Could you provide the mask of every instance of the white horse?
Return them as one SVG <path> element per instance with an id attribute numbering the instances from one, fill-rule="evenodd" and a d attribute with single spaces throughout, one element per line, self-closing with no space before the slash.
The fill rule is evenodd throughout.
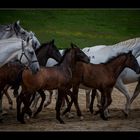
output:
<path id="1" fill-rule="evenodd" d="M 12 24 L 6 25 L 0 25 L 0 40 L 3 40 L 3 38 L 6 43 L 8 42 L 4 39 L 12 39 L 12 37 L 14 42 L 15 38 L 20 38 L 24 40 L 28 40 L 27 39 L 29 36 L 32 40 L 31 39 L 32 43 L 32 46 L 34 50 L 38 49 L 40 47 L 40 43 L 38 39 L 36 38 L 35 34 L 31 31 L 29 32 L 24 29 L 20 26 L 20 22 L 18 19 L 18 21 Z M 10 108 L 12 108 L 10 102 L 11 104 L 11 98 L 8 93 L 9 92 L 5 92 L 5 94 L 7 98 L 10 105 Z"/>
<path id="2" fill-rule="evenodd" d="M 27 37 L 27 41 L 25 41 L 19 38 L 8 38 L 10 39 L 6 39 L 0 40 L 0 67 L 1 67 L 5 64 L 11 61 L 18 60 L 22 63 L 29 67 L 32 71 L 34 73 L 36 73 L 40 68 L 36 55 L 32 46 L 32 39 L 28 38 Z M 0 114 L 2 111 L 2 97 L 0 100 Z"/>
<path id="3" fill-rule="evenodd" d="M 0 25 L 0 40 L 5 39 L 11 38 L 13 37 L 20 38 L 24 40 L 27 40 L 28 37 L 31 37 L 32 39 L 32 44 L 34 49 L 37 50 L 35 49 L 39 48 L 40 44 L 39 40 L 36 38 L 35 34 L 31 31 L 29 32 L 24 29 L 20 26 L 20 22 L 18 19 L 18 21 L 12 24 L 6 25 Z"/>

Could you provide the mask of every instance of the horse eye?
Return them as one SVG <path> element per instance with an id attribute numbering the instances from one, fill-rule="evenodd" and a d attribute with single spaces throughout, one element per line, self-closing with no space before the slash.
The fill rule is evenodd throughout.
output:
<path id="1" fill-rule="evenodd" d="M 25 35 L 25 32 L 20 33 L 24 35 Z"/>
<path id="2" fill-rule="evenodd" d="M 32 55 L 35 53 L 32 51 L 29 53 Z"/>

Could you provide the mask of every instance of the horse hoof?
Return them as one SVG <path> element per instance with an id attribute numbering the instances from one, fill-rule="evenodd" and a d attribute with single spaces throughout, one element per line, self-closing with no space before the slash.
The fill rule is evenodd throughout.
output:
<path id="1" fill-rule="evenodd" d="M 123 110 L 122 112 L 124 113 L 125 118 L 128 118 L 128 113 Z"/>
<path id="2" fill-rule="evenodd" d="M 74 115 L 72 113 L 68 112 L 64 115 L 69 119 L 74 118 Z M 62 114 L 62 116 L 63 116 L 63 115 Z"/>
<path id="3" fill-rule="evenodd" d="M 61 119 L 60 124 L 64 124 L 66 123 L 62 120 Z"/>
<path id="4" fill-rule="evenodd" d="M 80 121 L 83 121 L 84 119 L 84 117 L 82 116 L 80 116 Z"/>
<path id="5" fill-rule="evenodd" d="M 10 105 L 9 110 L 13 110 L 13 107 L 11 106 Z"/>
<path id="6" fill-rule="evenodd" d="M 90 109 L 90 113 L 93 114 L 93 109 Z"/>
<path id="7" fill-rule="evenodd" d="M 8 114 L 8 112 L 7 111 L 3 111 L 1 115 L 4 116 Z"/>
<path id="8" fill-rule="evenodd" d="M 33 118 L 37 118 L 37 114 L 33 114 L 32 117 Z"/>
<path id="9" fill-rule="evenodd" d="M 98 103 L 97 106 L 100 110 L 101 106 L 100 103 L 99 105 Z"/>
<path id="10" fill-rule="evenodd" d="M 108 117 L 106 117 L 103 115 L 99 116 L 104 120 L 107 121 L 108 119 Z"/>
<path id="11" fill-rule="evenodd" d="M 60 124 L 65 124 L 65 122 L 60 122 Z"/>
<path id="12" fill-rule="evenodd" d="M 21 124 L 25 124 L 25 121 L 21 121 Z"/>
<path id="13" fill-rule="evenodd" d="M 105 117 L 106 118 L 101 118 L 106 121 L 109 119 Z"/>
<path id="14" fill-rule="evenodd" d="M 99 109 L 98 111 L 95 111 L 94 115 L 96 115 L 100 113 Z"/>
<path id="15" fill-rule="evenodd" d="M 28 121 L 31 117 L 27 115 L 26 118 Z"/>
<path id="16" fill-rule="evenodd" d="M 3 123 L 3 117 L 1 115 L 0 119 L 0 123 Z"/>

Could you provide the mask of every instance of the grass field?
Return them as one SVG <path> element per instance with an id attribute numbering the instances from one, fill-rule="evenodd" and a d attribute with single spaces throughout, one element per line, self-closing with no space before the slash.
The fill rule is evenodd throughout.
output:
<path id="1" fill-rule="evenodd" d="M 140 37 L 140 10 L 128 9 L 119 9 L 121 10 L 115 9 L 51 9 L 39 10 L 31 9 L 25 10 L 0 10 L 0 24 L 7 24 L 12 23 L 19 20 L 22 27 L 28 30 L 32 30 L 40 41 L 42 43 L 55 38 L 55 42 L 58 48 L 64 48 L 69 47 L 70 43 L 72 42 L 76 44 L 81 48 L 89 46 L 99 45 L 104 44 L 108 45 L 109 44 L 114 44 L 131 38 Z"/>

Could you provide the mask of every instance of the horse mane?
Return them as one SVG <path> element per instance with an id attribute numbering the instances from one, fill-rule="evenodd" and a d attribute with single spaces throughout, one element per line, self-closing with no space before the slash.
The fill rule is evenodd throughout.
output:
<path id="1" fill-rule="evenodd" d="M 138 42 L 139 44 L 140 42 L 140 37 L 135 38 L 124 41 L 120 42 L 110 46 L 116 48 L 124 46 L 128 48 L 134 48 Z"/>
<path id="2" fill-rule="evenodd" d="M 62 59 L 61 57 L 60 63 L 59 61 L 55 66 L 60 65 L 63 61 L 64 60 L 66 55 L 71 49 L 72 48 L 67 48 L 63 51 L 62 55 Z"/>
<path id="3" fill-rule="evenodd" d="M 47 43 L 40 44 L 42 45 L 34 51 L 36 52 L 34 53 L 38 54 L 42 48 L 46 47 L 49 43 L 48 41 Z"/>
<path id="4" fill-rule="evenodd" d="M 115 56 L 113 56 L 106 61 L 106 62 L 100 64 L 106 64 L 111 62 L 118 57 L 128 54 L 125 52 L 121 53 L 119 53 Z"/>
<path id="5" fill-rule="evenodd" d="M 0 40 L 0 48 L 4 47 L 8 45 L 9 46 L 11 46 L 15 44 L 18 45 L 16 44 L 21 44 L 22 43 L 22 39 L 13 37 L 10 38 L 6 39 L 4 39 Z"/>

